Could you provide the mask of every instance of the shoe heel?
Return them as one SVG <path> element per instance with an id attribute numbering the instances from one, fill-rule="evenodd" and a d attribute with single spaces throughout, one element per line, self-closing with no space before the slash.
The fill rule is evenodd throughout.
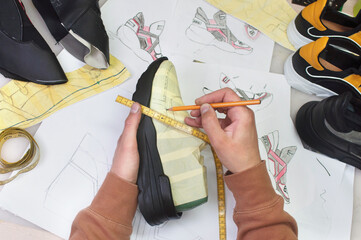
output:
<path id="1" fill-rule="evenodd" d="M 295 19 L 293 19 L 289 24 L 287 28 L 287 35 L 288 39 L 293 46 L 294 46 L 296 50 L 303 46 L 308 44 L 309 43 L 313 41 L 303 36 L 298 32 L 296 27 L 295 24 Z"/>

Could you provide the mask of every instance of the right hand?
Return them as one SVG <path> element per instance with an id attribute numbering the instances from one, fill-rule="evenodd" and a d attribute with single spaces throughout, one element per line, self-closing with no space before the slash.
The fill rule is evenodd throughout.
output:
<path id="1" fill-rule="evenodd" d="M 254 166 L 261 162 L 258 145 L 258 140 L 253 111 L 245 106 L 241 106 L 226 108 L 218 108 L 217 111 L 226 114 L 226 119 L 218 119 L 214 110 L 208 103 L 241 101 L 241 100 L 235 92 L 229 88 L 224 88 L 196 99 L 195 103 L 202 106 L 200 110 L 192 110 L 190 114 L 193 118 L 186 117 L 185 123 L 193 127 L 203 128 L 210 139 L 211 144 L 220 160 L 225 167 L 233 173 L 238 173 Z"/>

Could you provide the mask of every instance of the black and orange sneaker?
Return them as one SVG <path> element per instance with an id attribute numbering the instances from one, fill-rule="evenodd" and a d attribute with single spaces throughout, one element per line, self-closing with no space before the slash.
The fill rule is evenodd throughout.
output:
<path id="1" fill-rule="evenodd" d="M 351 17 L 334 9 L 335 8 L 330 7 L 329 0 L 319 0 L 304 8 L 298 15 L 289 25 L 287 31 L 288 39 L 294 46 L 297 49 L 313 41 L 325 36 L 344 36 L 349 37 L 361 30 L 361 14 L 359 14 L 355 17 Z"/>
<path id="2" fill-rule="evenodd" d="M 317 151 L 328 156 L 339 160 L 345 163 L 361 169 L 361 100 L 358 98 L 354 98 L 350 92 L 337 96 L 333 96 L 325 99 L 320 102 L 315 101 L 307 103 L 301 107 L 296 116 L 296 128 L 301 139 L 311 150 Z"/>
<path id="3" fill-rule="evenodd" d="M 292 87 L 309 94 L 314 94 L 321 97 L 325 97 L 349 91 L 356 96 L 361 97 L 361 48 L 358 43 L 346 37 L 323 37 L 314 42 L 304 46 L 297 51 L 286 60 L 284 68 L 284 73 L 288 82 Z"/>

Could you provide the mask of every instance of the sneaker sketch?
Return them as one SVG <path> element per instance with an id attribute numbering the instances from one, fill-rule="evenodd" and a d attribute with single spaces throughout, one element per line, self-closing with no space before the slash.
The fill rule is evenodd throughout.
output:
<path id="1" fill-rule="evenodd" d="M 269 172 L 271 173 L 274 178 L 276 189 L 281 195 L 284 199 L 286 203 L 290 203 L 290 198 L 288 193 L 286 184 L 287 180 L 286 181 L 287 166 L 294 155 L 295 155 L 297 148 L 296 146 L 290 146 L 286 147 L 279 151 L 278 145 L 279 141 L 279 131 L 275 131 L 271 133 L 260 138 L 266 150 L 268 159 L 267 163 Z"/>
<path id="2" fill-rule="evenodd" d="M 255 40 L 259 37 L 261 33 L 260 32 L 259 30 L 248 24 L 246 24 L 244 25 L 246 33 L 249 38 L 254 41 Z"/>
<path id="3" fill-rule="evenodd" d="M 230 78 L 223 73 L 222 74 L 221 72 L 219 81 L 220 83 L 220 88 L 224 88 L 226 87 L 230 88 L 236 92 L 239 97 L 243 100 L 261 100 L 261 102 L 265 101 L 267 99 L 271 99 L 269 98 L 273 95 L 271 93 L 265 92 L 261 92 L 255 93 L 248 91 L 243 90 L 236 87 L 236 86 Z"/>
<path id="4" fill-rule="evenodd" d="M 215 13 L 213 17 L 215 19 L 208 19 L 207 14 L 201 9 L 203 8 L 198 7 L 195 16 L 191 25 L 187 29 L 185 33 L 189 39 L 195 42 L 205 45 L 214 46 L 222 50 L 229 52 L 236 53 L 241 55 L 250 54 L 253 50 L 253 48 L 242 42 L 237 39 L 230 30 L 227 25 L 226 18 L 227 15 L 221 10 Z"/>
<path id="5" fill-rule="evenodd" d="M 118 28 L 116 33 L 122 43 L 123 43 L 135 53 L 138 57 L 147 62 L 151 62 L 163 56 L 161 50 L 159 43 L 159 37 L 164 29 L 165 21 L 163 20 L 152 23 L 150 26 L 145 26 L 145 21 L 143 13 L 139 11 L 136 16 L 130 19 L 123 25 Z"/>

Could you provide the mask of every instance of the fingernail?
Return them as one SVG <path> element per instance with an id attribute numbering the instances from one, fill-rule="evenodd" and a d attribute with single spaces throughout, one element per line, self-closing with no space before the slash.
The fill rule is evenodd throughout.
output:
<path id="1" fill-rule="evenodd" d="M 140 109 L 140 105 L 136 103 L 133 103 L 133 104 L 130 111 L 132 112 L 130 113 L 138 113 L 139 109 Z"/>
<path id="2" fill-rule="evenodd" d="M 206 113 L 210 108 L 210 105 L 208 104 L 203 104 L 200 109 L 201 113 L 202 114 Z"/>

